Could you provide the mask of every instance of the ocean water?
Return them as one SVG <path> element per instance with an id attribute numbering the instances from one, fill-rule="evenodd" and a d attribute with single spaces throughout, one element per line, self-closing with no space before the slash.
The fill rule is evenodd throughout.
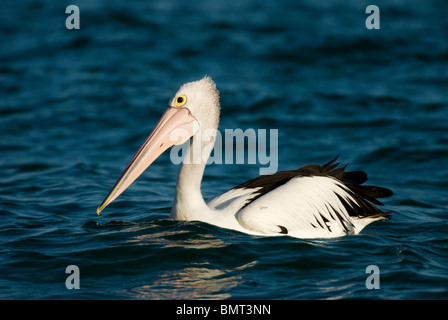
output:
<path id="1" fill-rule="evenodd" d="M 0 8 L 0 299 L 448 299 L 448 33 L 447 2 L 442 0 L 418 1 L 278 1 L 235 0 L 227 1 L 120 1 L 116 0 L 42 1 L 4 1 Z M 395 196 L 384 200 L 384 210 L 392 212 L 392 220 L 369 225 L 360 235 L 331 239 L 302 240 L 289 237 L 256 237 L 197 222 L 182 222 L 169 219 L 178 168 L 165 153 L 123 194 L 99 216 L 94 212 L 166 108 L 167 101 L 182 83 L 202 78 L 206 74 L 214 78 L 221 93 L 221 129 L 278 129 L 278 170 L 294 169 L 309 163 L 324 163 L 339 155 L 339 160 L 353 170 L 365 170 L 369 175 L 369 183 L 393 189 Z M 206 200 L 258 175 L 261 164 L 212 164 L 205 169 L 202 192 Z M 67 30 L 65 8 L 72 3 L 80 9 L 80 29 Z M 365 8 L 375 3 L 380 10 L 380 29 L 367 29 Z M 79 269 L 79 289 L 68 289 L 66 267 L 74 265 Z M 372 274 L 379 288 L 368 289 Z M 365 273 L 372 264 L 379 273 Z"/>

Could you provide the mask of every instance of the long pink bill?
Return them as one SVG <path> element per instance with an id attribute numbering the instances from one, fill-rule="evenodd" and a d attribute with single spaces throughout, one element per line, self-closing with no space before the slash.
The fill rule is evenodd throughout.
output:
<path id="1" fill-rule="evenodd" d="M 199 122 L 193 117 L 188 109 L 184 108 L 173 108 L 169 107 L 163 115 L 154 129 L 127 166 L 117 181 L 108 195 L 96 211 L 98 215 L 109 204 L 114 200 L 136 180 L 152 163 L 156 159 L 166 150 L 173 145 L 180 145 L 186 141 L 198 131 L 199 127 Z"/>

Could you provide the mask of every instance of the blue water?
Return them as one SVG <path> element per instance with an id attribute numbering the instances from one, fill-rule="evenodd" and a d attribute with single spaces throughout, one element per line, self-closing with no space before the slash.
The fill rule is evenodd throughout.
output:
<path id="1" fill-rule="evenodd" d="M 448 44 L 448 4 L 445 0 L 417 1 L 261 1 L 249 0 L 227 1 L 200 0 L 196 1 L 37 1 L 2 1 L 0 12 L 0 299 L 448 299 Z M 365 170 L 369 175 L 369 183 L 393 189 L 394 196 L 383 201 L 393 219 L 368 226 L 360 235 L 331 239 L 300 240 L 288 237 L 256 237 L 197 222 L 180 222 L 169 219 L 177 171 L 166 153 L 100 216 L 94 212 L 166 108 L 168 99 L 182 83 L 202 78 L 206 74 L 212 77 L 221 91 L 221 129 L 279 129 L 279 170 L 294 169 L 309 163 L 325 163 L 337 155 L 353 170 Z M 207 200 L 257 175 L 261 164 L 217 164 L 206 167 L 202 192 Z M 80 30 L 65 29 L 65 7 L 75 3 L 80 9 Z M 376 3 L 381 11 L 380 30 L 367 30 L 365 7 Z M 72 264 L 80 269 L 80 289 L 67 290 L 65 269 Z M 367 289 L 368 265 L 378 266 L 380 289 Z"/>

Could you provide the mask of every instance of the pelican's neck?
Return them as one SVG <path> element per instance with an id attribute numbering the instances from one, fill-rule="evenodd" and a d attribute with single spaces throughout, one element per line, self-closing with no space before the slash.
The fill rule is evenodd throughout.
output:
<path id="1" fill-rule="evenodd" d="M 208 207 L 203 198 L 201 191 L 201 183 L 207 161 L 213 148 L 214 142 L 214 138 L 208 141 L 201 141 L 201 135 L 195 135 L 190 139 L 189 146 L 184 156 L 183 161 L 178 173 L 175 197 L 171 213 L 172 218 L 180 220 L 196 220 L 207 221 L 212 210 Z"/>

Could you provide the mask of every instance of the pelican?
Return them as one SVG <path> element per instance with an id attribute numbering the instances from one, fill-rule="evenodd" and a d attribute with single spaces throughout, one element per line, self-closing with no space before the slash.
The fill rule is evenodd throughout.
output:
<path id="1" fill-rule="evenodd" d="M 184 155 L 184 160 L 178 172 L 176 190 L 170 217 L 178 220 L 199 221 L 252 235 L 265 236 L 289 236 L 299 238 L 329 238 L 357 234 L 366 226 L 374 221 L 390 219 L 390 213 L 379 210 L 377 206 L 383 204 L 376 199 L 392 196 L 392 190 L 374 186 L 362 185 L 367 179 L 367 175 L 361 171 L 348 172 L 336 162 L 337 157 L 323 165 L 311 164 L 295 170 L 283 171 L 268 175 L 262 175 L 239 185 L 206 203 L 201 192 L 201 182 L 207 160 L 213 148 L 215 135 L 210 135 L 210 139 L 200 139 L 200 134 L 211 130 L 215 133 L 218 127 L 220 111 L 219 93 L 213 80 L 206 76 L 200 80 L 183 84 L 170 100 L 167 109 L 151 133 L 129 163 L 105 199 L 97 209 L 97 215 L 127 188 L 166 150 L 175 145 L 180 145 L 189 140 L 190 147 Z M 207 156 L 194 160 L 194 143 L 200 144 L 200 152 Z"/>

